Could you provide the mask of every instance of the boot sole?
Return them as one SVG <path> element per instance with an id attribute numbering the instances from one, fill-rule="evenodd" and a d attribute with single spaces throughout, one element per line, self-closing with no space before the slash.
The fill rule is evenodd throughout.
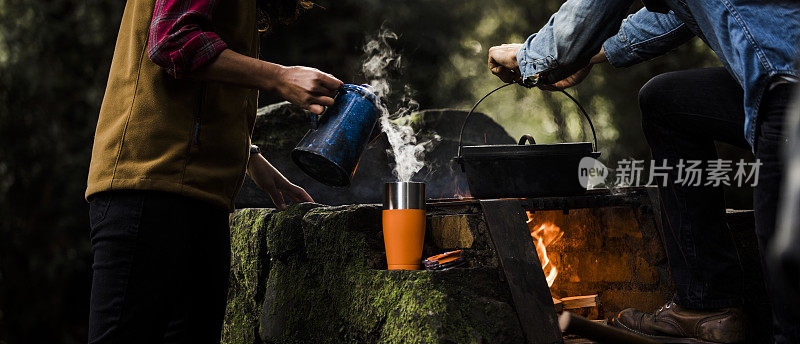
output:
<path id="1" fill-rule="evenodd" d="M 651 339 L 660 343 L 673 343 L 677 344 L 692 343 L 715 344 L 721 344 L 717 342 L 704 341 L 700 339 L 694 338 L 673 337 L 667 336 L 660 336 L 652 335 L 640 332 L 630 328 L 621 323 L 617 321 L 615 321 L 610 324 L 613 327 L 620 329 Z"/>

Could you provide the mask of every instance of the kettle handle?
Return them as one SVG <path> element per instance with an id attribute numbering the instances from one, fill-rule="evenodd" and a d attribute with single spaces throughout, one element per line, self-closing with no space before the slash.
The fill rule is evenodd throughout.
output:
<path id="1" fill-rule="evenodd" d="M 309 121 L 311 125 L 312 130 L 316 130 L 324 119 L 328 114 L 329 109 L 335 105 L 339 98 L 340 94 L 345 92 L 343 86 L 340 86 L 337 90 L 337 93 L 333 96 L 334 105 L 329 107 L 324 107 L 324 111 L 318 115 L 311 112 L 307 111 L 309 115 Z"/>
<path id="2" fill-rule="evenodd" d="M 308 113 L 309 115 L 309 121 L 311 125 L 312 130 L 314 130 L 318 129 L 319 125 L 319 118 L 320 116 L 314 113 L 309 111 Z M 327 108 L 325 111 L 327 112 Z"/>

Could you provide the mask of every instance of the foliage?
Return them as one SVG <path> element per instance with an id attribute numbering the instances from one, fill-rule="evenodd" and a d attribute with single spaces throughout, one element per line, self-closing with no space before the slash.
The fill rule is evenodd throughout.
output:
<path id="1" fill-rule="evenodd" d="M 88 211 L 83 196 L 92 137 L 112 51 L 123 2 L 102 0 L 24 1 L 0 0 L 0 193 L 2 197 L 0 215 L 0 341 L 36 343 L 49 342 L 85 342 L 88 315 L 89 273 Z"/>

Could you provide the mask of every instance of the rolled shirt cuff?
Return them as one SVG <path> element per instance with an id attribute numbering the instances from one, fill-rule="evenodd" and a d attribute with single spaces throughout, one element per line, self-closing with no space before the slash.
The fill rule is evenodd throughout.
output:
<path id="1" fill-rule="evenodd" d="M 528 52 L 529 43 L 535 35 L 529 38 L 517 52 L 517 63 L 518 63 L 522 79 L 526 86 L 534 86 L 538 81 L 538 75 L 543 72 L 550 70 L 558 66 L 558 61 L 553 57 L 548 55 L 540 58 L 530 58 Z"/>
<path id="2" fill-rule="evenodd" d="M 179 50 L 170 54 L 171 67 L 166 70 L 177 79 L 186 77 L 195 71 L 209 64 L 226 49 L 228 48 L 227 44 L 222 40 L 220 36 L 213 32 L 199 32 L 187 40 Z"/>
<path id="3" fill-rule="evenodd" d="M 621 67 L 627 67 L 642 61 L 641 57 L 634 51 L 628 43 L 627 39 L 622 30 L 617 34 L 607 39 L 602 45 L 606 58 L 611 65 L 618 68 Z"/>
<path id="4" fill-rule="evenodd" d="M 526 55 L 527 47 L 524 43 L 520 48 L 517 53 L 517 61 L 521 75 L 523 80 L 530 76 L 536 74 L 534 69 L 534 65 L 527 59 Z"/>

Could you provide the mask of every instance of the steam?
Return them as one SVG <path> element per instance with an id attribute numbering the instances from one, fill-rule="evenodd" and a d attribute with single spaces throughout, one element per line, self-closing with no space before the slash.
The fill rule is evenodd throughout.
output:
<path id="1" fill-rule="evenodd" d="M 404 86 L 396 109 L 392 111 L 382 105 L 380 123 L 382 130 L 387 136 L 391 148 L 387 150 L 388 154 L 394 158 L 393 173 L 398 181 L 410 181 L 413 176 L 424 167 L 424 156 L 440 139 L 439 135 L 434 134 L 433 139 L 419 142 L 412 127 L 397 120 L 412 113 L 419 108 L 419 104 L 412 98 L 412 91 L 408 86 Z M 364 45 L 363 50 L 366 57 L 362 67 L 362 71 L 376 95 L 387 102 L 392 94 L 392 88 L 390 83 L 391 75 L 402 71 L 401 56 L 394 51 L 389 44 L 390 40 L 398 40 L 398 35 L 383 27 L 376 36 L 372 38 Z"/>

